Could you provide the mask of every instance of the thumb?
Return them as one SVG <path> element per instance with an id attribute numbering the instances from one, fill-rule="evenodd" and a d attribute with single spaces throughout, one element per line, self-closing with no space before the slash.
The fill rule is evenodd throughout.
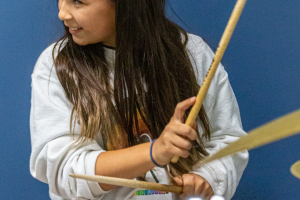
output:
<path id="1" fill-rule="evenodd" d="M 191 97 L 193 98 L 186 99 L 186 100 L 179 103 L 177 105 L 175 109 L 173 117 L 174 117 L 174 119 L 181 121 L 183 120 L 183 116 L 184 116 L 186 110 L 190 107 L 195 104 L 196 100 L 196 97 Z"/>
<path id="2" fill-rule="evenodd" d="M 175 177 L 174 180 L 178 186 L 183 186 L 183 182 L 181 178 L 177 177 Z"/>

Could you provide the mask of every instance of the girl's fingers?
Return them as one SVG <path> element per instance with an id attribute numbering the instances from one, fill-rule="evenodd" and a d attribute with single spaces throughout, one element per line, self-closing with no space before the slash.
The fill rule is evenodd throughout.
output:
<path id="1" fill-rule="evenodd" d="M 192 147 L 192 142 L 191 144 L 190 140 L 184 138 L 178 135 L 174 135 L 171 139 L 170 142 L 175 146 L 181 149 L 189 151 Z"/>
<path id="2" fill-rule="evenodd" d="M 178 121 L 182 122 L 183 118 L 184 115 L 186 110 L 195 103 L 196 99 L 196 97 L 191 97 L 193 98 L 188 99 L 177 104 L 177 105 L 175 109 L 173 117 L 176 120 L 180 120 Z"/>
<path id="3" fill-rule="evenodd" d="M 178 135 L 179 135 L 193 141 L 197 139 L 197 134 L 195 130 L 189 126 L 185 124 L 176 124 L 173 128 L 172 126 L 172 131 Z"/>
<path id="4" fill-rule="evenodd" d="M 206 198 L 206 200 L 208 200 L 213 196 L 214 192 L 212 188 L 208 182 L 202 177 L 198 175 L 194 174 L 185 174 L 182 176 L 183 186 L 183 192 L 181 195 L 181 199 L 184 199 L 188 196 L 202 196 Z"/>
<path id="5" fill-rule="evenodd" d="M 196 177 L 196 179 L 195 184 L 196 182 L 195 189 L 195 193 L 198 195 L 205 197 L 206 199 L 210 199 L 211 197 L 214 193 L 213 189 L 212 188 L 208 182 L 202 177 L 197 175 L 195 175 Z"/>
<path id="6" fill-rule="evenodd" d="M 195 190 L 195 194 L 201 196 L 199 195 L 206 196 L 207 196 L 207 193 L 205 191 L 205 184 L 204 180 L 200 179 L 197 179 L 196 181 Z"/>
<path id="7" fill-rule="evenodd" d="M 175 124 L 167 126 L 164 133 L 161 137 L 162 141 L 164 141 L 162 145 L 160 145 L 160 147 L 164 146 L 164 151 L 169 155 L 175 156 L 179 156 L 185 158 L 189 157 L 189 151 L 192 147 L 192 145 L 191 140 L 195 140 L 197 137 L 197 132 L 187 125 L 183 124 L 176 124 L 175 122 Z"/>
<path id="8" fill-rule="evenodd" d="M 214 192 L 211 192 L 207 197 L 208 200 L 210 200 L 214 194 Z"/>
<path id="9" fill-rule="evenodd" d="M 185 158 L 187 158 L 189 155 L 189 151 L 175 146 L 176 145 L 172 145 L 171 149 L 170 147 L 170 153 L 171 151 L 174 156 L 179 156 Z"/>
<path id="10" fill-rule="evenodd" d="M 183 184 L 183 193 L 181 197 L 184 198 L 189 197 L 187 196 L 191 196 L 195 194 L 195 177 L 193 175 L 189 174 L 185 174 L 182 176 Z"/>
<path id="11" fill-rule="evenodd" d="M 182 123 L 182 119 L 186 110 L 196 102 L 196 98 L 194 97 L 177 104 L 174 114 L 169 123 L 165 128 L 163 132 L 157 140 L 157 143 L 161 144 L 158 146 L 154 143 L 153 150 L 153 154 L 161 165 L 163 163 L 169 162 L 173 156 L 179 156 L 185 158 L 189 156 L 188 150 L 190 150 L 192 146 L 190 140 L 194 140 L 198 137 L 196 131 L 187 125 Z"/>
<path id="12" fill-rule="evenodd" d="M 209 184 L 208 182 L 205 187 L 205 191 L 207 191 L 205 197 L 206 199 L 210 200 L 213 195 L 214 195 L 214 191 L 213 190 Z"/>
<path id="13" fill-rule="evenodd" d="M 183 186 L 183 182 L 181 178 L 177 177 L 175 177 L 174 180 L 178 186 Z"/>

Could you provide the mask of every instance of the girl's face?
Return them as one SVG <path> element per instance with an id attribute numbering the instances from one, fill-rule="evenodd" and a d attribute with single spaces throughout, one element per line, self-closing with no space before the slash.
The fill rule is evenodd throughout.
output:
<path id="1" fill-rule="evenodd" d="M 97 43 L 101 42 L 105 45 L 110 46 L 115 46 L 116 29 L 115 16 L 115 5 L 109 0 L 59 0 L 59 17 L 69 29 L 69 30 L 73 37 L 74 42 L 81 46 L 85 45 Z"/>

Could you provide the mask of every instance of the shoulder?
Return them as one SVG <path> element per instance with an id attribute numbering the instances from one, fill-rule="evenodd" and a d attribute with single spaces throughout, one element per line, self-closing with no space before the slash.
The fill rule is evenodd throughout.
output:
<path id="1" fill-rule="evenodd" d="M 192 34 L 188 34 L 188 41 L 186 47 L 187 52 L 193 64 L 201 65 L 201 69 L 203 70 L 205 75 L 209 68 L 214 57 L 214 53 L 204 40 L 199 36 Z"/>
<path id="2" fill-rule="evenodd" d="M 188 34 L 188 41 L 186 46 L 186 50 L 189 56 L 193 66 L 195 70 L 196 75 L 200 80 L 201 84 L 206 76 L 206 75 L 209 70 L 214 58 L 214 53 L 212 50 L 204 40 L 199 36 L 192 34 Z M 222 64 L 220 64 L 215 75 L 214 81 L 216 84 L 223 80 L 223 79 L 227 78 L 227 74 Z"/>
<path id="3" fill-rule="evenodd" d="M 187 38 L 188 40 L 186 48 L 192 53 L 194 54 L 196 53 L 200 53 L 207 50 L 207 48 L 209 48 L 205 41 L 199 36 L 189 33 L 188 34 L 188 38 Z"/>
<path id="4" fill-rule="evenodd" d="M 42 78 L 46 78 L 51 81 L 59 83 L 59 82 L 54 65 L 54 60 L 57 55 L 60 43 L 59 42 L 56 46 L 56 43 L 53 43 L 44 50 L 40 55 L 35 65 L 32 76 L 37 76 Z"/>
<path id="5" fill-rule="evenodd" d="M 188 41 L 186 46 L 186 50 L 189 57 L 193 66 L 198 85 L 201 86 L 207 74 L 214 59 L 214 53 L 204 40 L 200 37 L 192 34 L 188 34 Z M 209 116 L 210 116 L 214 103 L 222 87 L 222 83 L 228 80 L 228 75 L 224 68 L 222 64 L 219 64 L 218 68 L 209 88 L 208 92 L 204 101 L 204 105 Z"/>

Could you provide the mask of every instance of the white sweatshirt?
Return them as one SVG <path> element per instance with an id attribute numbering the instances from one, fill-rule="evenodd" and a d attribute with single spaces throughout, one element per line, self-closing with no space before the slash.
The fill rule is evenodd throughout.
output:
<path id="1" fill-rule="evenodd" d="M 89 141 L 79 146 L 74 147 L 73 143 L 75 139 L 70 134 L 70 119 L 72 107 L 71 103 L 67 100 L 63 89 L 58 78 L 53 64 L 52 53 L 53 45 L 51 45 L 40 56 L 35 66 L 32 76 L 32 93 L 30 122 L 32 149 L 30 160 L 30 171 L 33 177 L 45 183 L 49 184 L 50 197 L 55 200 L 62 199 L 86 199 L 123 200 L 130 199 L 137 190 L 132 188 L 120 187 L 109 192 L 103 191 L 97 183 L 69 177 L 69 174 L 78 174 L 95 175 L 95 163 L 98 155 L 104 152 L 103 148 L 103 142 L 100 133 L 94 141 Z M 203 141 L 209 154 L 213 154 L 233 142 L 239 139 L 239 137 L 246 134 L 242 128 L 239 110 L 236 99 L 229 82 L 227 73 L 222 65 L 220 65 L 213 80 L 205 100 L 204 105 L 210 121 L 211 129 L 211 141 Z M 205 178 L 210 184 L 216 194 L 224 196 L 227 200 L 231 198 L 234 194 L 248 161 L 248 152 L 244 151 L 231 156 L 229 156 L 202 166 L 194 166 L 193 172 Z M 201 86 L 215 54 L 200 37 L 189 34 L 189 41 L 187 45 L 191 60 L 196 72 L 198 84 Z M 156 168 L 155 173 L 161 183 L 169 184 L 164 171 Z M 105 50 L 106 57 L 110 64 L 114 64 L 114 57 L 115 51 L 107 48 Z M 155 182 L 148 172 L 145 180 Z M 75 134 L 79 134 L 80 130 L 80 124 L 75 129 Z M 173 195 L 173 199 L 178 199 L 178 195 Z M 154 195 L 151 199 L 159 199 Z M 135 199 L 143 199 L 136 196 Z"/>

